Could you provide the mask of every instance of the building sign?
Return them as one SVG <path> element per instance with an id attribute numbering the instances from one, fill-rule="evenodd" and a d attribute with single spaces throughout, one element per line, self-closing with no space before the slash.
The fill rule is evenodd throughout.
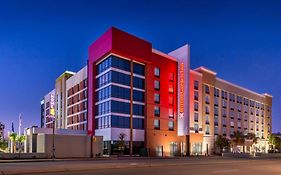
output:
<path id="1" fill-rule="evenodd" d="M 50 96 L 50 115 L 51 117 L 55 117 L 55 96 L 56 95 L 52 94 Z"/>
<path id="2" fill-rule="evenodd" d="M 179 79 L 179 90 L 180 88 L 179 95 L 179 117 L 182 118 L 184 117 L 184 77 L 185 79 L 184 74 L 184 63 L 182 63 L 180 64 Z"/>
<path id="3" fill-rule="evenodd" d="M 178 93 L 178 121 L 178 126 L 177 130 L 178 136 L 184 136 L 189 134 L 189 66 L 190 60 L 189 55 L 190 57 L 189 51 L 189 47 L 190 46 L 186 45 L 168 54 L 177 59 L 178 65 Z"/>

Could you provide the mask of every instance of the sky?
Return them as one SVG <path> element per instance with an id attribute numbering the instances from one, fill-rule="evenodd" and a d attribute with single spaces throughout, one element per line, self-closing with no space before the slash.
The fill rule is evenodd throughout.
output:
<path id="1" fill-rule="evenodd" d="M 183 0 L 157 0 L 153 1 L 111 0 L 58 0 L 0 0 L 0 120 L 6 124 L 7 130 L 11 130 L 11 123 L 14 122 L 16 131 L 19 113 L 22 114 L 24 128 L 34 125 L 40 125 L 40 102 L 44 95 L 53 89 L 55 79 L 66 70 L 77 71 L 87 64 L 88 46 L 106 31 L 109 27 L 114 26 L 146 40 L 151 42 L 156 49 L 167 53 L 187 43 L 191 46 L 191 68 L 196 68 L 200 66 L 205 66 L 217 72 L 218 77 L 262 94 L 266 92 L 273 95 L 273 132 L 281 131 L 281 9 L 281 1 L 275 1 L 267 0 L 263 1 L 237 0 L 230 1 L 221 0 L 203 1 L 197 0 L 193 1 Z"/>

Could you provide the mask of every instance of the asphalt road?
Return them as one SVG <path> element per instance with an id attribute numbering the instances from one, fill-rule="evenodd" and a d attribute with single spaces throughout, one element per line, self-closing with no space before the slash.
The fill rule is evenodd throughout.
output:
<path id="1" fill-rule="evenodd" d="M 42 174 L 47 175 L 51 174 L 62 175 L 79 175 L 83 174 L 96 175 L 148 175 L 210 175 L 252 175 L 281 175 L 281 159 L 241 159 L 215 158 L 210 157 L 208 158 L 191 158 L 169 159 L 134 159 L 112 160 L 65 160 L 41 162 L 4 163 L 0 163 L 0 174 Z"/>

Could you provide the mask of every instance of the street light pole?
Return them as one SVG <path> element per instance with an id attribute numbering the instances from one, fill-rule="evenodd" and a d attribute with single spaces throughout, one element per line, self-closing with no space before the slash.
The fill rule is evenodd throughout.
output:
<path id="1" fill-rule="evenodd" d="M 52 140 L 52 154 L 51 158 L 54 159 L 55 159 L 55 117 L 53 120 L 53 127 Z"/>

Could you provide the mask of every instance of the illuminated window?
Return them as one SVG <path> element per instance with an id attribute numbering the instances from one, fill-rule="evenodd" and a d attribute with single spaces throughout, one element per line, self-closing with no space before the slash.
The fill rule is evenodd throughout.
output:
<path id="1" fill-rule="evenodd" d="M 174 104 L 174 98 L 171 96 L 169 96 L 169 105 L 173 106 L 172 105 Z"/>
<path id="2" fill-rule="evenodd" d="M 155 129 L 159 130 L 160 128 L 160 120 L 158 119 L 154 119 L 154 129 Z"/>
<path id="3" fill-rule="evenodd" d="M 160 69 L 159 68 L 155 68 L 154 71 L 154 75 L 158 77 L 160 76 Z"/>
<path id="4" fill-rule="evenodd" d="M 174 110 L 170 108 L 169 111 L 169 118 L 174 118 Z"/>
<path id="5" fill-rule="evenodd" d="M 160 103 L 160 95 L 158 94 L 154 94 L 154 102 L 156 103 Z"/>
<path id="6" fill-rule="evenodd" d="M 169 125 L 168 123 L 169 127 L 169 130 L 172 131 L 174 130 L 174 121 L 169 121 Z"/>
<path id="7" fill-rule="evenodd" d="M 159 90 L 160 88 L 160 82 L 156 80 L 154 82 L 154 89 Z"/>
<path id="8" fill-rule="evenodd" d="M 169 87 L 169 93 L 174 93 L 174 89 L 173 85 L 170 84 Z"/>
<path id="9" fill-rule="evenodd" d="M 174 74 L 173 73 L 169 73 L 169 81 L 173 82 L 174 80 Z"/>

